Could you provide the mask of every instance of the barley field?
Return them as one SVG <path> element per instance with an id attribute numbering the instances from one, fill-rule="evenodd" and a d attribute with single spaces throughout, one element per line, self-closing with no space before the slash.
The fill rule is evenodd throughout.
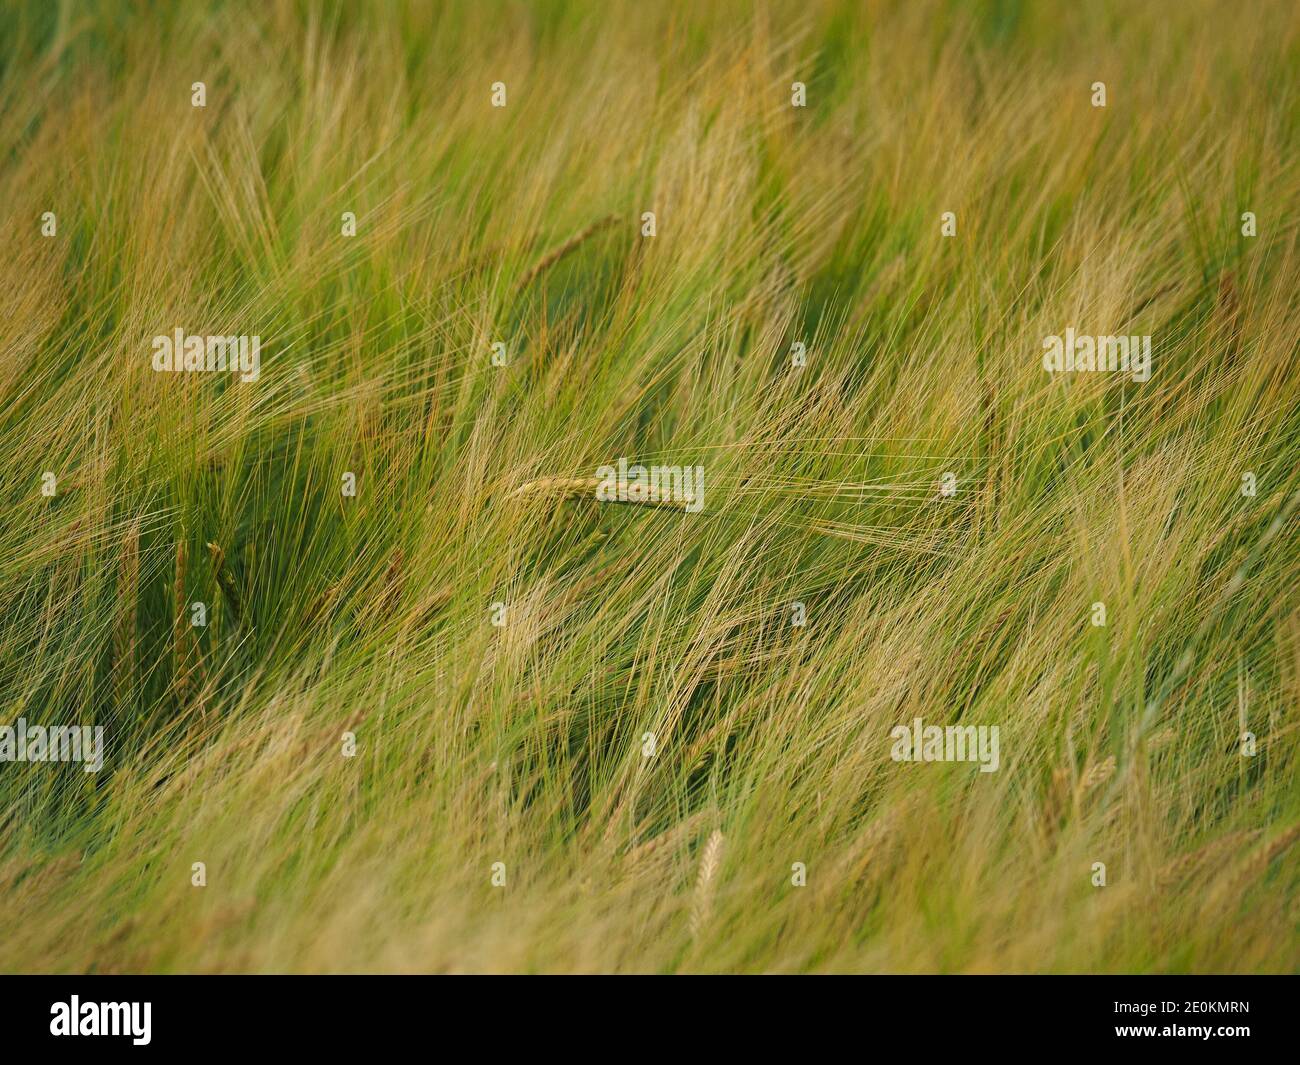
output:
<path id="1" fill-rule="evenodd" d="M 5 2 L 0 11 L 0 875 L 4 972 L 1043 973 L 1295 972 L 1300 966 L 1300 168 L 1300 8 L 1281 0 L 634 2 Z M 1048 364 L 1084 338 L 1128 367 Z"/>

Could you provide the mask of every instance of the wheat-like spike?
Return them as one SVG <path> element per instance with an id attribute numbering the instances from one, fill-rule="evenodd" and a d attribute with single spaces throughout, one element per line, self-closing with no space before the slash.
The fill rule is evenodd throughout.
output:
<path id="1" fill-rule="evenodd" d="M 1156 750 L 1162 748 L 1175 739 L 1177 734 L 1173 728 L 1166 728 L 1150 736 L 1148 740 L 1147 745 L 1149 750 Z"/>
<path id="2" fill-rule="evenodd" d="M 405 562 L 405 553 L 403 549 L 398 547 L 393 554 L 383 580 L 383 591 L 379 600 L 380 609 L 386 614 L 396 609 L 400 601 L 402 586 L 402 579 Z"/>
<path id="3" fill-rule="evenodd" d="M 1242 864 L 1237 882 L 1239 890 L 1243 890 L 1246 884 L 1259 877 L 1271 862 L 1279 855 L 1300 841 L 1300 825 L 1293 825 L 1269 842 L 1258 847 Z"/>
<path id="4" fill-rule="evenodd" d="M 234 621 L 238 624 L 242 615 L 242 598 L 232 573 L 225 563 L 225 554 L 222 548 L 214 542 L 208 542 L 206 546 L 210 554 L 214 576 Z"/>
<path id="5" fill-rule="evenodd" d="M 186 593 L 187 557 L 187 539 L 183 529 L 177 543 L 175 570 L 173 585 L 174 624 L 173 629 L 173 680 L 175 693 L 180 702 L 185 702 L 195 687 L 196 676 L 201 668 L 200 655 L 196 637 L 189 623 Z"/>
<path id="6" fill-rule="evenodd" d="M 341 584 L 337 582 L 330 585 L 312 602 L 304 616 L 304 624 L 309 625 L 321 618 L 333 605 L 341 590 Z"/>
<path id="7" fill-rule="evenodd" d="M 541 497 L 568 498 L 589 497 L 594 499 L 596 491 L 601 483 L 600 479 L 594 478 L 542 477 L 525 483 L 512 492 L 510 498 Z"/>
<path id="8" fill-rule="evenodd" d="M 609 215 L 591 224 L 548 253 L 532 266 L 519 282 L 518 289 L 523 290 L 539 275 L 547 270 L 562 258 L 568 255 L 598 231 L 617 221 L 617 215 Z"/>
<path id="9" fill-rule="evenodd" d="M 1060 821 L 1066 814 L 1073 800 L 1072 771 L 1066 767 L 1059 767 L 1054 770 L 1045 798 L 1045 828 L 1049 834 L 1053 834 L 1058 830 Z"/>
<path id="10" fill-rule="evenodd" d="M 177 540 L 173 587 L 174 623 L 174 633 L 178 638 L 183 629 L 185 594 L 185 579 L 187 571 L 187 546 L 184 531 Z"/>
<path id="11" fill-rule="evenodd" d="M 1222 860 L 1224 853 L 1240 847 L 1258 838 L 1262 829 L 1238 831 L 1211 841 L 1192 852 L 1185 854 L 1166 864 L 1157 874 L 1157 883 L 1162 887 L 1168 887 L 1178 883 L 1212 860 Z"/>
<path id="12" fill-rule="evenodd" d="M 1081 786 L 1085 794 L 1094 787 L 1106 782 L 1115 773 L 1117 762 L 1113 754 L 1103 761 L 1091 767 L 1084 775 Z"/>
<path id="13" fill-rule="evenodd" d="M 690 917 L 690 927 L 693 937 L 699 937 L 711 915 L 716 876 L 721 863 L 724 837 L 720 830 L 714 829 L 703 848 Z"/>
<path id="14" fill-rule="evenodd" d="M 839 875 L 852 882 L 871 875 L 871 870 L 884 864 L 883 860 L 898 846 L 899 827 L 919 805 L 915 795 L 902 799 L 878 817 L 865 828 L 856 844 L 845 852 L 838 863 Z"/>
<path id="15" fill-rule="evenodd" d="M 636 482 L 617 481 L 610 483 L 598 478 L 545 477 L 524 483 L 512 493 L 510 498 L 588 498 L 602 503 L 660 507 L 683 510 L 694 503 L 694 499 L 684 493 Z M 597 495 L 598 489 L 608 483 L 614 498 L 602 498 Z"/>
<path id="16" fill-rule="evenodd" d="M 700 822 L 710 814 L 710 810 L 701 810 L 656 836 L 629 849 L 623 857 L 624 865 L 632 870 L 640 863 L 663 854 L 671 844 L 679 842 L 684 838 L 693 839 Z"/>
<path id="17" fill-rule="evenodd" d="M 139 534 L 140 522 L 137 518 L 124 534 L 118 575 L 117 598 L 118 614 L 113 634 L 114 664 L 114 689 L 120 707 L 131 699 L 135 671 L 136 649 L 136 615 L 139 587 Z"/>

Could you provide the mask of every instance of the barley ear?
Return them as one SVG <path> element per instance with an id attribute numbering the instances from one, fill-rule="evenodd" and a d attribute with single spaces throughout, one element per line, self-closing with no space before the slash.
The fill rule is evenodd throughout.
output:
<path id="1" fill-rule="evenodd" d="M 187 543 L 186 534 L 183 529 L 177 543 L 173 589 L 173 687 L 177 700 L 182 703 L 187 702 L 195 687 L 201 667 L 200 652 L 195 634 L 189 623 L 189 613 L 186 592 L 187 560 Z"/>
<path id="2" fill-rule="evenodd" d="M 126 531 L 122 541 L 122 551 L 119 563 L 117 587 L 116 617 L 113 632 L 113 680 L 115 694 L 119 707 L 129 703 L 134 695 L 134 686 L 136 655 L 137 606 L 139 593 L 139 519 L 137 518 Z"/>
<path id="3" fill-rule="evenodd" d="M 707 924 L 711 915 L 717 875 L 720 868 L 724 842 L 724 837 L 721 831 L 715 829 L 708 838 L 702 852 L 690 917 L 690 927 L 692 936 L 698 938 Z"/>
<path id="4" fill-rule="evenodd" d="M 234 622 L 238 623 L 242 616 L 242 600 L 237 583 L 226 562 L 225 552 L 220 546 L 212 542 L 207 542 L 207 547 L 211 559 L 214 576 Z"/>

